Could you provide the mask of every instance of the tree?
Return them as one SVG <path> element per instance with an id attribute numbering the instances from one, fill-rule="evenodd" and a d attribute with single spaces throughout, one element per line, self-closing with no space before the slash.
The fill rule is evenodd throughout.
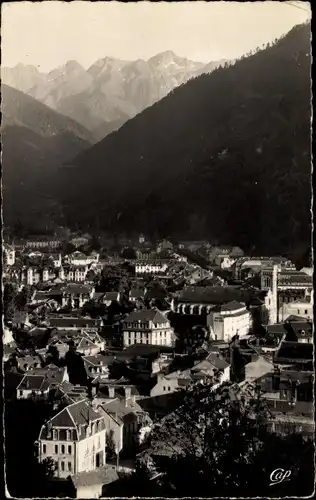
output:
<path id="1" fill-rule="evenodd" d="M 183 391 L 183 404 L 174 412 L 155 424 L 151 437 L 149 454 L 157 465 L 159 456 L 165 451 L 166 460 L 159 463 L 163 491 L 166 496 L 224 497 L 258 496 L 259 492 L 267 496 L 269 492 L 269 478 L 272 471 L 279 467 L 296 469 L 296 458 L 307 453 L 311 459 L 310 443 L 304 443 L 302 439 L 293 440 L 293 435 L 285 438 L 268 433 L 267 420 L 271 417 L 262 397 L 260 386 L 256 386 L 252 397 L 247 399 L 241 397 L 235 385 L 229 384 L 223 385 L 215 391 L 207 384 L 198 384 Z M 313 481 L 312 466 L 306 466 L 309 474 L 307 480 L 311 493 Z M 304 485 L 305 478 L 305 474 L 301 475 L 301 484 Z M 289 451 L 294 444 L 297 449 Z M 305 485 L 304 490 L 308 489 Z"/>
<path id="2" fill-rule="evenodd" d="M 101 247 L 101 244 L 98 238 L 94 234 L 90 242 L 90 246 L 91 250 L 98 251 L 100 251 Z"/>
<path id="3" fill-rule="evenodd" d="M 129 247 L 127 247 L 122 250 L 121 257 L 125 259 L 129 259 L 133 260 L 137 258 L 136 253 L 134 249 Z"/>
<path id="4" fill-rule="evenodd" d="M 5 323 L 12 321 L 14 314 L 16 310 L 15 297 L 16 299 L 16 288 L 10 283 L 5 283 L 4 288 L 3 295 L 4 315 L 4 319 Z"/>
<path id="5" fill-rule="evenodd" d="M 177 344 L 179 351 L 189 353 L 191 354 L 196 352 L 200 348 L 209 340 L 209 333 L 205 327 L 201 325 L 190 325 L 188 326 L 184 326 L 181 330 Z"/>
<path id="6" fill-rule="evenodd" d="M 69 242 L 65 242 L 63 245 L 62 249 L 62 253 L 68 255 L 76 251 L 76 247 L 72 244 Z"/>
<path id="7" fill-rule="evenodd" d="M 163 470 L 165 484 L 176 491 L 178 496 L 228 496 L 233 494 L 237 497 L 237 490 L 246 491 L 251 475 L 251 468 L 257 454 L 262 450 L 267 432 L 265 427 L 266 417 L 266 410 L 259 396 L 249 401 L 243 401 L 237 397 L 231 385 L 223 386 L 214 392 L 208 384 L 199 384 L 183 392 L 183 405 L 155 426 L 151 439 L 151 454 L 155 457 L 155 451 L 164 447 L 171 456 L 167 465 Z"/>
<path id="8" fill-rule="evenodd" d="M 65 356 L 65 364 L 66 364 L 69 377 L 69 382 L 75 385 L 87 386 L 88 382 L 88 378 L 83 359 L 79 352 L 76 351 L 76 347 L 74 341 L 69 341 L 69 349 Z"/>
<path id="9" fill-rule="evenodd" d="M 51 344 L 48 349 L 47 352 L 46 364 L 55 364 L 56 366 L 60 366 L 61 363 L 60 356 L 58 349 L 55 344 Z"/>
<path id="10" fill-rule="evenodd" d="M 112 431 L 106 433 L 106 446 L 107 458 L 111 460 L 112 459 L 116 457 L 116 449 L 113 436 L 114 434 L 113 430 L 110 430 Z"/>
<path id="11" fill-rule="evenodd" d="M 54 474 L 58 467 L 58 464 L 56 460 L 49 456 L 50 457 L 45 458 L 41 464 L 40 463 L 44 476 L 45 474 L 45 477 L 49 478 L 54 476 Z"/>
<path id="12" fill-rule="evenodd" d="M 264 306 L 263 306 L 259 308 L 254 308 L 252 312 L 252 333 L 258 337 L 262 337 L 266 335 L 266 330 L 264 326 L 268 324 L 269 322 L 269 313 L 266 307 Z"/>
<path id="13" fill-rule="evenodd" d="M 17 295 L 15 299 L 15 303 L 18 310 L 24 310 L 32 294 L 32 287 L 24 286 L 20 292 Z"/>

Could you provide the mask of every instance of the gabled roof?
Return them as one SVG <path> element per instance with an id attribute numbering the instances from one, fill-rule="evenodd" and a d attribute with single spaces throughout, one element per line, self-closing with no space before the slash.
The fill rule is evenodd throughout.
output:
<path id="1" fill-rule="evenodd" d="M 210 352 L 207 357 L 206 359 L 219 370 L 223 370 L 229 366 L 230 366 L 229 363 L 226 362 L 222 355 L 217 352 Z"/>
<path id="2" fill-rule="evenodd" d="M 46 378 L 49 382 L 49 383 L 54 384 L 61 383 L 65 373 L 66 367 L 64 367 L 60 368 L 55 365 L 51 363 L 51 364 L 48 365 L 44 367 L 34 368 L 28 371 L 28 375 L 37 376 L 42 376 Z"/>
<path id="3" fill-rule="evenodd" d="M 114 417 L 121 419 L 123 422 L 125 418 L 128 414 L 139 412 L 143 413 L 143 410 L 139 404 L 131 399 L 127 399 L 127 401 L 123 398 L 117 398 L 113 400 L 109 400 L 109 402 L 104 403 L 100 406 L 104 411 Z"/>
<path id="4" fill-rule="evenodd" d="M 76 425 L 70 414 L 68 410 L 68 407 L 66 407 L 49 421 L 52 426 L 55 427 L 76 428 Z"/>
<path id="5" fill-rule="evenodd" d="M 124 322 L 148 322 L 150 321 L 154 323 L 167 323 L 168 321 L 169 320 L 165 317 L 163 313 L 156 309 L 152 309 L 148 310 L 134 311 L 127 316 L 127 318 L 125 318 Z"/>
<path id="6" fill-rule="evenodd" d="M 96 344 L 91 340 L 85 337 L 82 337 L 77 347 L 78 348 L 95 347 L 96 347 Z"/>
<path id="7" fill-rule="evenodd" d="M 117 473 L 116 468 L 112 466 L 106 465 L 107 466 L 92 471 L 86 472 L 82 472 L 72 476 L 69 476 L 69 478 L 75 487 L 77 489 L 81 487 L 97 485 L 106 485 L 116 481 L 120 478 Z"/>
<path id="8" fill-rule="evenodd" d="M 307 328 L 307 324 L 308 325 L 306 318 L 301 316 L 294 315 L 290 315 L 290 316 L 286 318 L 286 322 L 289 323 L 289 322 L 294 325 L 297 323 L 301 324 L 304 323 Z"/>
<path id="9" fill-rule="evenodd" d="M 222 306 L 221 309 L 223 311 L 232 311 L 232 312 L 240 309 L 245 308 L 245 305 L 241 303 L 234 300 L 232 301 L 227 303 Z"/>
<path id="10" fill-rule="evenodd" d="M 23 378 L 19 385 L 18 384 L 17 390 L 43 391 L 45 391 L 49 389 L 50 384 L 48 380 L 42 375 L 32 375 L 26 374 Z"/>
<path id="11" fill-rule="evenodd" d="M 81 425 L 87 424 L 89 422 L 98 420 L 102 418 L 100 414 L 92 408 L 92 406 L 86 401 L 80 401 L 67 407 L 69 413 L 74 422 L 75 422 L 76 426 Z"/>
<path id="12" fill-rule="evenodd" d="M 87 425 L 89 422 L 98 420 L 102 418 L 100 414 L 93 409 L 89 403 L 85 400 L 81 400 L 70 405 L 65 408 L 50 420 L 50 424 L 54 427 L 59 427 L 76 428 L 81 425 Z"/>
<path id="13" fill-rule="evenodd" d="M 118 292 L 105 292 L 103 299 L 109 301 L 107 300 L 115 301 L 119 299 L 120 293 Z"/>
<path id="14" fill-rule="evenodd" d="M 109 356 L 98 354 L 100 355 L 90 356 L 84 356 L 83 358 L 85 362 L 89 365 L 94 366 L 107 366 L 111 365 L 114 361 L 114 356 Z"/>
<path id="15" fill-rule="evenodd" d="M 165 379 L 173 379 L 184 380 L 182 379 L 190 380 L 192 379 L 191 374 L 191 369 L 185 369 L 187 370 L 179 371 L 181 370 L 175 371 L 173 372 L 166 375 L 165 374 Z"/>
<path id="16" fill-rule="evenodd" d="M 55 317 L 48 317 L 48 323 L 50 327 L 61 328 L 74 327 L 81 328 L 95 326 L 99 324 L 100 320 L 90 318 L 78 317 L 65 317 L 57 316 Z"/>
<path id="17" fill-rule="evenodd" d="M 81 294 L 90 294 L 91 292 L 91 287 L 84 285 L 73 283 L 74 284 L 70 283 L 64 287 L 63 290 L 64 293 Z"/>

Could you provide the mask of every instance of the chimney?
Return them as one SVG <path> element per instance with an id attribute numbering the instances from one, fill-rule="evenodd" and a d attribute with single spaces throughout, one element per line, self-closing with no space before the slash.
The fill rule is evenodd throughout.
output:
<path id="1" fill-rule="evenodd" d="M 125 400 L 127 405 L 127 401 L 130 397 L 131 399 L 131 387 L 125 387 Z"/>
<path id="2" fill-rule="evenodd" d="M 111 398 L 115 398 L 115 387 L 113 386 L 108 386 L 109 396 Z"/>

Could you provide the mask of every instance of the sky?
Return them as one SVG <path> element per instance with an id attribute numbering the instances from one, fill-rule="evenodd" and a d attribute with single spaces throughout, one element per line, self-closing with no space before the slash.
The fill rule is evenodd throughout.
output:
<path id="1" fill-rule="evenodd" d="M 223 59 L 233 59 L 286 33 L 294 26 L 305 22 L 311 15 L 310 2 L 287 2 L 269 1 L 248 3 L 230 2 L 205 2 L 195 1 L 170 3 L 166 2 L 149 2 L 145 1 L 132 3 L 75 1 L 68 3 L 60 1 L 45 1 L 43 2 L 3 2 L 1 12 L 1 46 L 2 66 L 12 67 L 19 63 L 35 65 L 41 71 L 46 72 L 64 64 L 69 60 L 77 60 L 83 67 L 88 68 L 97 60 L 107 56 L 127 60 L 146 59 L 166 50 L 172 50 L 179 56 L 197 61 L 208 62 Z"/>

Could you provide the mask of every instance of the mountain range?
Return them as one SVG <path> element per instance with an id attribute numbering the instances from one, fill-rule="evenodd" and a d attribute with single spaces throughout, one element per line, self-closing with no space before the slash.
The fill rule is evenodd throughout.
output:
<path id="1" fill-rule="evenodd" d="M 64 115 L 74 119 L 88 129 L 94 134 L 94 140 L 98 141 L 146 108 L 164 97 L 172 90 L 190 79 L 203 73 L 211 72 L 220 65 L 224 65 L 226 61 L 222 60 L 206 64 L 179 57 L 171 51 L 166 51 L 151 58 L 147 61 L 140 59 L 136 61 L 126 61 L 108 57 L 99 60 L 86 70 L 76 61 L 69 61 L 65 65 L 55 69 L 46 74 L 38 71 L 35 66 L 19 64 L 12 68 L 4 67 L 1 71 L 2 82 L 31 96 Z"/>
<path id="2" fill-rule="evenodd" d="M 97 224 L 113 231 L 137 230 L 153 236 L 168 236 L 192 238 L 203 238 L 224 244 L 237 244 L 252 253 L 300 255 L 310 248 L 311 153 L 310 24 L 299 26 L 275 43 L 225 68 L 220 67 L 209 74 L 203 74 L 178 87 L 91 148 L 79 155 L 71 164 L 71 168 L 63 168 L 60 177 L 61 186 L 67 186 L 67 190 L 60 189 L 68 222 L 70 226 L 79 223 L 86 227 L 93 227 Z"/>

